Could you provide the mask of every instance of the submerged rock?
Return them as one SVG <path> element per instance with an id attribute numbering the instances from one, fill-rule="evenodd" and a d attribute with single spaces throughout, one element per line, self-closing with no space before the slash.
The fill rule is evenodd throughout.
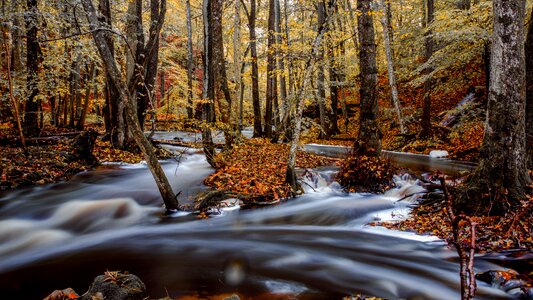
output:
<path id="1" fill-rule="evenodd" d="M 146 298 L 146 286 L 138 277 L 132 274 L 125 274 L 118 271 L 114 272 L 107 271 L 102 275 L 97 276 L 94 280 L 89 289 L 80 299 L 85 300 L 98 299 L 129 300 L 141 300 Z"/>

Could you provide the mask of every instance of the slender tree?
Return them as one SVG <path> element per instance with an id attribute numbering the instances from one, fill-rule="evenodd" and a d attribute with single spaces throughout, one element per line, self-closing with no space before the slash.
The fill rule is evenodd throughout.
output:
<path id="1" fill-rule="evenodd" d="M 192 32 L 192 28 L 191 9 L 190 0 L 186 0 L 186 8 L 187 30 L 187 115 L 188 119 L 193 119 L 194 114 L 193 111 L 193 68 L 194 64 L 193 57 L 193 47 Z"/>
<path id="2" fill-rule="evenodd" d="M 26 31 L 27 73 L 27 85 L 28 95 L 25 103 L 24 128 L 26 136 L 38 136 L 40 131 L 38 121 L 38 116 L 39 106 L 36 97 L 39 93 L 38 84 L 38 72 L 41 59 L 40 54 L 40 46 L 37 39 L 38 29 L 38 5 L 37 0 L 27 0 L 27 10 L 25 15 Z"/>
<path id="3" fill-rule="evenodd" d="M 429 136 L 432 130 L 431 125 L 431 96 L 433 81 L 431 77 L 426 80 L 424 84 L 423 109 L 421 123 L 421 128 L 420 137 L 425 137 Z M 432 30 L 427 28 L 431 25 L 434 19 L 434 0 L 427 0 L 426 5 L 427 10 L 425 14 L 427 18 L 426 22 L 425 43 L 425 57 L 426 61 L 430 59 L 433 54 L 434 42 L 432 35 Z M 428 66 L 424 74 L 430 74 L 434 68 Z"/>
<path id="4" fill-rule="evenodd" d="M 214 106 L 215 96 L 215 74 L 213 56 L 213 21 L 211 23 L 213 10 L 212 9 L 213 2 L 218 1 L 219 0 L 204 0 L 203 3 L 204 29 L 204 56 L 203 99 L 207 102 L 202 105 L 202 118 L 204 122 L 202 133 L 202 137 L 203 149 L 208 162 L 211 166 L 216 167 L 214 160 L 215 152 L 210 125 L 215 122 Z"/>
<path id="5" fill-rule="evenodd" d="M 257 51 L 256 28 L 256 0 L 250 0 L 250 9 L 251 10 L 247 11 L 249 32 L 250 46 L 251 57 L 252 75 L 252 96 L 254 116 L 254 128 L 253 137 L 259 137 L 263 135 L 261 116 L 261 109 L 259 95 L 259 85 L 258 81 L 259 77 L 258 72 Z"/>
<path id="6" fill-rule="evenodd" d="M 528 165 L 529 169 L 533 169 L 533 9 L 530 17 L 525 48 L 526 50 L 526 83 L 527 87 L 526 98 L 526 129 L 527 143 L 526 149 L 528 149 Z"/>
<path id="7" fill-rule="evenodd" d="M 321 130 L 319 137 L 329 139 L 331 135 L 331 129 L 327 110 L 326 106 L 325 77 L 324 50 L 323 44 L 319 49 L 318 55 L 321 62 L 318 66 L 317 75 L 317 99 L 318 105 Z M 317 28 L 324 31 L 324 34 L 326 34 L 329 28 L 326 22 L 326 6 L 323 0 L 317 2 L 318 22 L 319 26 Z"/>
<path id="8" fill-rule="evenodd" d="M 359 53 L 360 67 L 360 100 L 359 133 L 354 147 L 358 153 L 370 155 L 379 155 L 381 148 L 381 138 L 382 134 L 377 122 L 378 110 L 377 75 L 375 34 L 374 29 L 372 11 L 372 0 L 357 0 L 357 8 L 360 13 L 358 16 L 358 21 L 359 45 L 360 49 Z"/>
<path id="9" fill-rule="evenodd" d="M 304 87 L 297 91 L 295 97 L 298 100 L 297 105 L 296 114 L 294 118 L 294 130 L 291 141 L 289 155 L 287 162 L 286 175 L 286 181 L 291 187 L 293 193 L 297 194 L 301 192 L 301 187 L 298 182 L 296 177 L 295 166 L 297 150 L 301 129 L 302 117 L 305 104 L 305 95 L 308 91 L 319 55 L 320 48 L 322 43 L 324 34 L 326 30 L 324 26 L 320 26 L 318 33 L 313 42 L 311 54 L 305 63 L 305 68 L 301 86 Z M 335 0 L 332 0 L 329 4 L 328 9 L 331 9 L 335 4 Z M 328 22 L 326 20 L 323 25 Z"/>
<path id="10" fill-rule="evenodd" d="M 525 189 L 530 182 L 526 165 L 527 154 L 526 149 L 525 109 L 526 105 L 526 88 L 525 84 L 526 74 L 525 66 L 524 29 L 525 1 L 519 0 L 497 0 L 493 1 L 494 20 L 491 53 L 491 74 L 484 136 L 479 164 L 467 184 L 467 198 L 470 203 L 479 198 L 486 202 L 480 205 L 492 213 L 506 213 L 518 205 L 525 194 Z M 490 193 L 490 197 L 481 197 L 485 193 Z"/>
<path id="11" fill-rule="evenodd" d="M 269 0 L 268 30 L 268 35 L 267 66 L 266 103 L 265 108 L 265 129 L 264 133 L 266 137 L 270 138 L 272 137 L 273 115 L 273 106 L 277 99 L 277 77 L 275 72 L 276 68 L 276 48 L 275 25 L 275 0 Z"/>
<path id="12" fill-rule="evenodd" d="M 385 13 L 382 15 L 381 20 L 383 31 L 384 40 L 388 71 L 389 85 L 391 89 L 391 95 L 393 104 L 394 104 L 397 115 L 400 131 L 402 134 L 406 133 L 406 129 L 404 125 L 402 110 L 399 98 L 395 70 L 395 66 L 394 59 L 391 46 L 392 41 L 391 38 L 392 35 L 390 31 L 391 29 L 390 23 L 391 15 L 389 9 L 390 0 L 385 0 L 381 0 L 381 5 Z"/>
<path id="13" fill-rule="evenodd" d="M 110 137 L 112 145 L 119 148 L 125 147 L 125 133 L 126 129 L 124 117 L 124 104 L 117 88 L 114 84 L 114 81 L 110 78 L 111 76 L 108 72 L 107 68 L 105 68 L 105 76 L 106 80 L 105 93 L 105 97 L 104 118 L 106 125 L 106 132 Z M 112 26 L 112 17 L 111 13 L 110 0 L 99 0 L 98 11 L 99 9 L 99 26 L 111 30 Z M 105 34 L 104 37 L 106 45 L 110 52 L 111 58 L 115 60 L 115 49 L 113 35 L 109 34 Z"/>

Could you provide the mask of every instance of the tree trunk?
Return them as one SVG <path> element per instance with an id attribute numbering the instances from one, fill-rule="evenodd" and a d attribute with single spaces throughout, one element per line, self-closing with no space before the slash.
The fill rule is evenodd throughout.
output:
<path id="1" fill-rule="evenodd" d="M 482 194 L 490 193 L 490 197 L 481 197 L 486 203 L 478 203 L 482 207 L 488 208 L 489 212 L 498 214 L 510 212 L 520 204 L 519 200 L 525 196 L 525 188 L 530 183 L 526 165 L 527 154 L 526 149 L 525 108 L 526 100 L 525 71 L 524 29 L 525 1 L 517 0 L 494 0 L 493 4 L 494 18 L 494 26 L 491 53 L 491 74 L 487 112 L 483 144 L 480 151 L 481 157 L 478 167 L 468 183 L 469 192 L 466 196 L 469 202 L 480 198 Z"/>
<path id="2" fill-rule="evenodd" d="M 155 39 L 153 49 L 149 50 L 144 48 L 149 45 L 145 45 L 142 30 L 138 32 L 139 38 L 143 43 L 143 54 L 146 61 L 144 64 L 143 85 L 141 85 L 140 96 L 138 100 L 138 118 L 142 128 L 144 128 L 144 123 L 146 116 L 147 109 L 150 108 L 155 109 L 153 101 L 155 86 L 155 81 L 157 76 L 159 57 L 159 41 L 160 29 L 157 29 L 158 20 L 163 17 L 160 8 L 160 0 L 150 0 L 150 18 L 149 39 Z"/>
<path id="3" fill-rule="evenodd" d="M 526 149 L 528 149 L 528 165 L 529 169 L 533 169 L 533 10 L 531 16 L 529 20 L 529 25 L 527 34 L 527 38 L 525 47 L 526 51 L 526 83 L 527 87 L 526 98 L 526 129 L 527 143 Z"/>
<path id="4" fill-rule="evenodd" d="M 324 48 L 325 47 L 321 46 L 318 53 L 319 57 L 318 59 L 322 62 L 318 65 L 317 76 L 317 96 L 321 129 L 319 136 L 321 138 L 329 139 L 331 135 L 329 120 L 325 102 L 326 102 L 325 83 Z M 324 32 L 328 32 L 328 27 L 326 23 L 326 6 L 323 0 L 317 3 L 318 23 L 318 30 L 324 30 Z"/>
<path id="5" fill-rule="evenodd" d="M 241 55 L 240 51 L 241 37 L 240 28 L 241 24 L 240 13 L 240 1 L 235 0 L 234 14 L 234 23 L 233 42 L 234 68 L 233 72 L 234 72 L 235 91 L 235 95 L 234 99 L 239 99 L 241 91 L 241 78 L 240 67 Z M 236 128 L 239 133 L 241 129 L 240 117 L 241 111 L 239 105 L 239 120 L 236 124 Z"/>
<path id="6" fill-rule="evenodd" d="M 275 21 L 275 0 L 269 0 L 268 32 L 267 69 L 266 99 L 265 114 L 265 135 L 268 139 L 272 137 L 273 116 L 273 104 L 277 98 L 277 77 L 275 73 L 276 65 L 276 52 Z"/>
<path id="7" fill-rule="evenodd" d="M 406 134 L 406 129 L 404 125 L 402 110 L 399 98 L 395 72 L 395 68 L 394 59 L 392 52 L 391 44 L 392 42 L 390 38 L 391 35 L 389 31 L 390 29 L 390 19 L 389 6 L 390 2 L 388 1 L 381 0 L 381 5 L 384 9 L 384 13 L 381 19 L 381 21 L 383 28 L 383 32 L 388 71 L 389 83 L 391 90 L 392 101 L 395 107 L 401 134 Z"/>
<path id="8" fill-rule="evenodd" d="M 431 77 L 425 81 L 424 86 L 423 111 L 422 113 L 420 137 L 424 138 L 429 136 L 432 130 L 431 119 L 431 94 L 433 85 L 433 81 Z M 425 60 L 428 61 L 433 54 L 434 42 L 432 36 L 432 30 L 427 28 L 431 25 L 434 19 L 434 0 L 427 0 L 427 16 L 425 39 Z M 425 74 L 429 74 L 433 71 L 433 67 L 429 67 L 425 70 Z"/>
<path id="9" fill-rule="evenodd" d="M 250 44 L 251 53 L 252 77 L 252 96 L 254 116 L 254 128 L 253 137 L 261 137 L 263 134 L 261 118 L 261 109 L 259 95 L 258 71 L 257 54 L 257 45 L 255 28 L 256 18 L 256 0 L 250 0 L 250 8 L 248 21 Z"/>
<path id="10" fill-rule="evenodd" d="M 334 42 L 329 38 L 327 44 L 327 50 L 329 62 L 329 69 L 330 95 L 330 99 L 331 103 L 330 107 L 331 111 L 330 116 L 331 133 L 336 134 L 340 133 L 338 126 L 338 117 L 339 89 L 339 75 L 338 66 L 336 60 L 336 47 L 340 47 L 344 42 L 341 41 L 338 45 L 334 45 Z M 329 11 L 327 15 L 335 15 L 336 19 L 340 19 L 338 13 L 338 8 L 336 4 L 334 8 L 333 6 L 333 11 Z M 332 28 L 335 28 L 335 23 L 332 23 Z"/>
<path id="11" fill-rule="evenodd" d="M 106 132 L 111 138 L 111 143 L 114 147 L 121 148 L 125 146 L 126 129 L 124 117 L 124 104 L 119 92 L 106 68 L 106 106 L 104 109 L 105 121 L 107 119 Z M 112 19 L 110 5 L 110 0 L 99 0 L 99 4 L 98 8 L 100 13 L 99 26 L 111 29 L 112 27 Z M 112 34 L 105 34 L 104 37 L 106 45 L 113 60 L 115 59 L 115 52 L 113 38 Z"/>
<path id="12" fill-rule="evenodd" d="M 213 63 L 213 25 L 211 21 L 212 17 L 212 2 L 217 0 L 204 0 L 203 3 L 204 31 L 204 58 L 203 97 L 207 102 L 202 105 L 202 116 L 204 123 L 202 131 L 202 138 L 203 148 L 207 161 L 212 167 L 216 167 L 214 159 L 216 154 L 212 138 L 211 127 L 215 120 L 214 112 L 215 80 L 214 76 L 215 74 Z"/>
<path id="13" fill-rule="evenodd" d="M 6 63 L 6 67 L 8 83 L 9 98 L 13 109 L 13 115 L 16 121 L 17 127 L 23 148 L 26 150 L 26 143 L 23 129 L 21 121 L 17 102 L 14 96 L 13 89 L 13 82 L 11 72 L 11 57 L 9 49 L 8 35 L 6 31 L 2 31 L 3 40 L 3 44 L 5 52 Z"/>
<path id="14" fill-rule="evenodd" d="M 282 42 L 281 19 L 280 4 L 280 0 L 274 0 L 275 10 L 275 22 L 276 42 L 277 56 L 276 54 L 277 64 L 277 72 L 276 72 L 279 76 L 279 85 L 280 93 L 279 91 L 280 105 L 285 109 L 285 104 L 287 100 L 287 86 L 285 74 L 285 64 L 283 54 L 281 48 Z M 280 127 L 284 126 L 281 121 L 282 112 L 278 104 L 278 108 L 275 110 L 276 130 L 279 131 Z"/>
<path id="15" fill-rule="evenodd" d="M 129 127 L 132 131 L 135 141 L 141 150 L 161 194 L 167 210 L 173 211 L 179 209 L 179 204 L 164 172 L 160 165 L 151 145 L 142 132 L 137 115 L 135 94 L 129 93 L 127 86 L 117 66 L 112 53 L 107 43 L 106 32 L 99 30 L 95 30 L 101 25 L 97 18 L 97 14 L 91 0 L 82 0 L 81 2 L 84 8 L 95 43 L 101 58 L 112 82 L 118 89 L 120 97 L 126 105 L 127 110 L 126 117 Z"/>
<path id="16" fill-rule="evenodd" d="M 286 171 L 286 181 L 291 187 L 293 193 L 296 194 L 301 193 L 302 190 L 296 178 L 295 166 L 297 150 L 301 129 L 302 116 L 305 105 L 305 95 L 308 91 L 312 78 L 312 76 L 316 62 L 319 57 L 319 52 L 325 31 L 325 26 L 321 26 L 318 31 L 318 33 L 312 45 L 312 51 L 311 55 L 307 60 L 305 64 L 305 72 L 303 76 L 302 86 L 303 88 L 298 91 L 296 97 L 297 101 L 297 111 L 294 120 L 294 130 L 292 137 Z M 330 7 L 335 4 L 335 0 L 330 1 Z"/>
<path id="17" fill-rule="evenodd" d="M 187 30 L 187 90 L 187 115 L 188 119 L 194 119 L 193 104 L 193 63 L 194 65 L 193 56 L 193 49 L 192 30 L 191 11 L 190 0 L 186 0 L 186 8 Z M 169 105 L 169 103 L 166 104 Z"/>
<path id="18" fill-rule="evenodd" d="M 85 94 L 85 99 L 83 107 L 80 118 L 79 119 L 76 128 L 81 131 L 85 126 L 86 117 L 88 112 L 88 110 L 90 103 L 90 96 L 91 86 L 90 82 L 95 80 L 96 75 L 96 71 L 95 64 L 93 61 L 88 69 L 88 71 L 85 86 L 86 89 Z M 94 99 L 96 99 L 96 93 L 95 95 Z"/>
<path id="19" fill-rule="evenodd" d="M 25 105 L 24 126 L 25 135 L 32 137 L 39 135 L 38 113 L 39 109 L 38 103 L 35 99 L 39 92 L 38 87 L 38 71 L 41 59 L 40 54 L 40 47 L 37 39 L 38 27 L 38 11 L 37 0 L 27 0 L 27 10 L 25 15 L 27 48 L 27 93 L 28 93 Z"/>
<path id="20" fill-rule="evenodd" d="M 358 153 L 369 155 L 379 155 L 381 150 L 381 131 L 377 122 L 378 112 L 377 70 L 376 61 L 376 51 L 375 36 L 371 6 L 373 1 L 365 0 L 357 0 L 357 9 L 361 12 L 358 16 L 358 26 L 360 50 L 359 52 L 360 70 L 360 80 L 361 84 L 360 91 L 360 101 L 359 132 L 357 140 L 354 147 Z"/>

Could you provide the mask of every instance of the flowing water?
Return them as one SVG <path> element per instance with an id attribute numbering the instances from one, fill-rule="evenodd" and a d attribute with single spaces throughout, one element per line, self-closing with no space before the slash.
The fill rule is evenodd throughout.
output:
<path id="1" fill-rule="evenodd" d="M 211 295 L 237 291 L 243 298 L 252 299 L 265 293 L 290 295 L 299 299 L 338 299 L 353 293 L 362 293 L 397 299 L 459 299 L 458 265 L 455 252 L 447 249 L 442 242 L 432 237 L 398 233 L 364 225 L 373 220 L 395 218 L 407 212 L 408 201 L 394 202 L 405 195 L 422 191 L 416 182 L 407 178 L 398 178 L 399 187 L 383 195 L 347 194 L 340 191 L 337 183 L 331 183 L 332 170 L 322 169 L 307 181 L 307 192 L 304 196 L 272 206 L 253 210 L 240 210 L 238 204 L 220 210 L 220 214 L 207 220 L 199 220 L 194 215 L 183 213 L 163 218 L 161 202 L 149 171 L 142 165 L 107 166 L 80 174 L 71 181 L 9 193 L 0 199 L 0 299 L 41 299 L 55 289 L 72 287 L 82 294 L 95 276 L 107 270 L 121 270 L 137 274 L 146 284 L 151 297 L 186 294 Z M 206 188 L 202 183 L 203 178 L 212 172 L 203 155 L 190 153 L 183 156 L 179 165 L 174 161 L 165 162 L 164 168 L 176 191 L 181 191 L 180 202 L 187 203 L 194 194 Z M 481 284 L 478 294 L 480 299 L 508 298 L 503 292 Z M 479 260 L 475 266 L 481 271 L 498 267 Z"/>

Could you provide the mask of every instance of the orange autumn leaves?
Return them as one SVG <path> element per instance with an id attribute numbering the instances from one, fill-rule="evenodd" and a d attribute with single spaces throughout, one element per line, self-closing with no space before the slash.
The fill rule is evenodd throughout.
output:
<path id="1" fill-rule="evenodd" d="M 290 146 L 282 144 L 274 144 L 265 139 L 251 139 L 242 145 L 238 145 L 228 152 L 218 155 L 216 159 L 220 166 L 215 173 L 205 179 L 205 184 L 214 188 L 249 196 L 252 199 L 260 199 L 268 202 L 272 202 L 290 196 L 290 186 L 285 181 L 286 164 Z M 299 151 L 296 160 L 296 167 L 303 168 L 313 168 L 326 165 L 331 165 L 337 162 L 337 159 L 327 158 Z"/>

